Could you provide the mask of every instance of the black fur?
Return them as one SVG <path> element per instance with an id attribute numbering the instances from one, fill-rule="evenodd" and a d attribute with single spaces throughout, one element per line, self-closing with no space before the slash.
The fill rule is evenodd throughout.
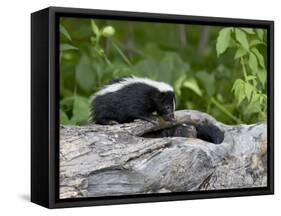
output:
<path id="1" fill-rule="evenodd" d="M 151 132 L 146 133 L 141 136 L 151 138 L 172 137 L 181 137 L 194 138 L 198 138 L 215 144 L 219 144 L 223 142 L 224 138 L 224 132 L 220 130 L 217 126 L 209 124 L 210 125 L 189 124 L 178 124 L 180 125 L 175 125 L 169 128 L 167 128 Z"/>
<path id="2" fill-rule="evenodd" d="M 102 95 L 97 95 L 91 103 L 91 118 L 98 124 L 111 124 L 112 122 L 125 123 L 134 121 L 136 119 L 149 119 L 154 116 L 151 114 L 156 111 L 162 117 L 167 120 L 172 119 L 174 114 L 173 105 L 173 101 L 175 98 L 175 94 L 171 91 L 165 92 L 161 92 L 156 88 L 146 84 L 142 83 L 135 83 L 126 86 L 115 92 L 109 93 Z M 117 79 L 110 82 L 109 85 L 117 82 L 121 82 L 124 78 L 124 77 Z"/>
<path id="3" fill-rule="evenodd" d="M 192 125 L 180 124 L 179 125 L 175 125 L 169 128 L 166 128 L 150 132 L 143 134 L 142 137 L 152 138 L 171 137 L 183 137 L 192 138 L 196 138 L 197 136 L 196 128 Z"/>
<path id="4" fill-rule="evenodd" d="M 134 121 L 136 119 L 141 119 L 151 121 L 154 117 L 152 112 L 156 112 L 166 120 L 170 120 L 174 118 L 173 101 L 175 101 L 175 95 L 173 91 L 161 92 L 155 87 L 142 83 L 134 83 L 124 87 L 117 91 L 95 96 L 91 103 L 91 120 L 97 122 L 95 123 L 105 125 L 115 123 L 126 123 Z M 214 125 L 196 125 L 191 124 L 189 125 L 178 125 L 171 128 L 165 129 L 147 134 L 146 137 L 167 137 L 172 136 L 193 137 L 217 144 L 221 143 L 224 138 L 224 133 L 219 128 Z M 110 85 L 121 82 L 130 77 L 121 77 L 111 81 L 106 85 Z"/>
<path id="5" fill-rule="evenodd" d="M 223 142 L 224 138 L 224 132 L 220 130 L 217 126 L 213 125 L 194 125 L 196 128 L 197 134 L 197 138 L 207 141 L 217 144 L 219 144 Z"/>

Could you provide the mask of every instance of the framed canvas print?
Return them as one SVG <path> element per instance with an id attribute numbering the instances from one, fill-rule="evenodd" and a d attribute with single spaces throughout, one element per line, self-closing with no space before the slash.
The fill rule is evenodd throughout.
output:
<path id="1" fill-rule="evenodd" d="M 204 17 L 68 8 L 51 7 L 31 14 L 31 98 L 32 133 L 31 148 L 31 201 L 49 208 L 164 201 L 256 195 L 273 194 L 274 166 L 273 150 L 274 114 L 273 106 L 274 28 L 273 21 Z"/>

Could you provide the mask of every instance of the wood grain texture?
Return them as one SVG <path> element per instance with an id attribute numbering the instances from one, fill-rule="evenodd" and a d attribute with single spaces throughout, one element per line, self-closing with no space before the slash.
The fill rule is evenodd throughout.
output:
<path id="1" fill-rule="evenodd" d="M 224 131 L 225 138 L 222 144 L 217 145 L 193 138 L 176 137 L 158 138 L 147 138 L 141 137 L 142 134 L 162 128 L 170 127 L 171 123 L 165 122 L 159 119 L 157 124 L 138 120 L 132 123 L 107 126 L 93 124 L 85 126 L 61 126 L 60 133 L 60 198 L 94 197 L 103 196 L 136 194 L 178 192 L 200 190 L 212 190 L 236 188 L 263 187 L 267 186 L 267 123 L 263 122 L 252 125 L 226 125 L 219 122 L 207 114 L 191 110 L 176 111 L 176 123 L 189 123 L 214 124 Z"/>

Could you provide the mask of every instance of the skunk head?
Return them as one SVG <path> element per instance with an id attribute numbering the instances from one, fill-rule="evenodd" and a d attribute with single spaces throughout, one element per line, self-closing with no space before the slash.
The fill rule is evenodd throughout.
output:
<path id="1" fill-rule="evenodd" d="M 154 95 L 153 100 L 157 111 L 160 116 L 161 116 L 166 120 L 171 121 L 169 120 L 174 120 L 175 104 L 175 95 L 173 91 L 168 91 L 164 92 L 159 92 Z"/>

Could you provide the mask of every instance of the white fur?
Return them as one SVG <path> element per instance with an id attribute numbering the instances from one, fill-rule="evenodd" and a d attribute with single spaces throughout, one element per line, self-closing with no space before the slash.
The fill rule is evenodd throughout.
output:
<path id="1" fill-rule="evenodd" d="M 125 78 L 122 81 L 108 85 L 107 85 L 97 92 L 94 96 L 94 97 L 104 95 L 108 93 L 116 92 L 117 91 L 129 85 L 137 83 L 142 83 L 156 88 L 161 92 L 165 92 L 172 91 L 173 93 L 173 89 L 170 85 L 163 82 L 151 80 L 147 78 L 127 77 L 129 78 Z"/>

